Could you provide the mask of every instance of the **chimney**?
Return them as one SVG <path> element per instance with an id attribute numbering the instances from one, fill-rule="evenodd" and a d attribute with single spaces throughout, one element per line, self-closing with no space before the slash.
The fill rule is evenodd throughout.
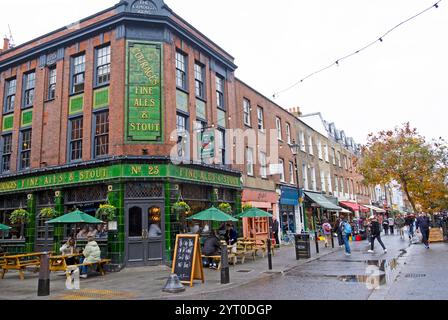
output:
<path id="1" fill-rule="evenodd" d="M 301 110 L 300 112 L 300 107 L 291 107 L 293 108 L 289 108 L 289 112 L 293 114 L 294 116 L 299 117 L 302 115 Z"/>
<path id="2" fill-rule="evenodd" d="M 5 36 L 3 43 L 3 51 L 5 51 L 9 49 L 10 47 L 10 40 L 6 37 Z"/>

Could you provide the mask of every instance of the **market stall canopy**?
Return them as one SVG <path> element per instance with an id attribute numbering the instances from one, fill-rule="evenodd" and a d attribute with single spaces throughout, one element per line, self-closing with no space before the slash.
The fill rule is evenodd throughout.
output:
<path id="1" fill-rule="evenodd" d="M 352 210 L 355 212 L 357 211 L 360 212 L 366 213 L 370 212 L 370 209 L 358 204 L 359 203 L 354 202 L 344 201 L 340 201 L 339 204 Z"/>
<path id="2" fill-rule="evenodd" d="M 342 213 L 350 213 L 352 212 L 344 208 L 341 208 L 343 209 L 339 212 Z"/>
<path id="3" fill-rule="evenodd" d="M 11 229 L 12 228 L 3 224 L 0 224 L 0 231 L 6 231 Z"/>
<path id="4" fill-rule="evenodd" d="M 251 208 L 238 215 L 239 218 L 249 218 L 264 217 L 268 217 L 269 219 L 273 215 L 263 210 L 253 207 L 255 208 Z"/>
<path id="5" fill-rule="evenodd" d="M 304 191 L 305 195 L 309 197 L 311 200 L 319 205 L 323 208 L 329 210 L 338 211 L 342 211 L 343 208 L 340 207 L 332 203 L 324 196 L 320 194 L 309 192 Z"/>
<path id="6" fill-rule="evenodd" d="M 94 224 L 101 224 L 104 222 L 90 215 L 78 210 L 75 211 L 51 220 L 45 223 L 52 224 L 75 224 L 79 223 Z"/>
<path id="7" fill-rule="evenodd" d="M 237 222 L 238 220 L 231 216 L 214 207 L 213 207 L 198 213 L 186 219 L 187 220 L 191 220 L 210 221 L 226 222 L 228 221 Z"/>
<path id="8" fill-rule="evenodd" d="M 363 205 L 366 207 L 376 212 L 381 213 L 385 213 L 387 212 L 383 209 L 370 205 Z"/>

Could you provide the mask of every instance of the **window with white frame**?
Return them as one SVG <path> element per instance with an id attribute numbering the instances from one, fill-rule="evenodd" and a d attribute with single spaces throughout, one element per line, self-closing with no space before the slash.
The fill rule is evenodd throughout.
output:
<path id="1" fill-rule="evenodd" d="M 328 191 L 332 193 L 333 193 L 333 188 L 332 184 L 331 175 L 330 173 L 327 173 L 327 177 Z"/>
<path id="2" fill-rule="evenodd" d="M 321 142 L 319 140 L 317 144 L 318 151 L 318 155 L 319 159 L 323 159 L 322 148 Z"/>
<path id="3" fill-rule="evenodd" d="M 250 112 L 251 108 L 250 106 L 250 102 L 248 99 L 244 98 L 243 101 L 243 120 L 245 125 L 250 126 L 251 126 L 251 121 Z"/>
<path id="4" fill-rule="evenodd" d="M 225 110 L 225 101 L 224 97 L 225 83 L 224 77 L 220 76 L 221 75 L 216 74 L 216 93 L 217 103 L 217 107 L 223 110 Z"/>
<path id="5" fill-rule="evenodd" d="M 282 136 L 281 123 L 281 119 L 277 117 L 276 118 L 276 124 L 277 136 L 278 140 L 282 140 Z"/>
<path id="6" fill-rule="evenodd" d="M 336 152 L 335 148 L 332 148 L 333 161 L 333 165 L 336 165 Z"/>
<path id="7" fill-rule="evenodd" d="M 257 109 L 258 128 L 260 131 L 264 131 L 264 121 L 263 108 L 262 108 L 258 106 Z"/>
<path id="8" fill-rule="evenodd" d="M 305 189 L 309 189 L 308 180 L 308 173 L 307 166 L 306 164 L 302 164 L 302 170 L 303 184 L 303 188 Z"/>
<path id="9" fill-rule="evenodd" d="M 341 158 L 341 154 L 339 150 L 337 153 L 337 157 L 338 165 L 341 169 L 342 167 Z"/>
<path id="10" fill-rule="evenodd" d="M 294 175 L 294 166 L 293 162 L 289 162 L 289 172 L 290 180 L 290 184 L 295 184 Z"/>
<path id="11" fill-rule="evenodd" d="M 325 147 L 325 161 L 328 162 L 329 162 L 329 150 L 328 143 Z"/>
<path id="12" fill-rule="evenodd" d="M 260 176 L 263 178 L 267 178 L 267 166 L 266 157 L 266 153 L 262 152 L 259 152 L 260 166 Z"/>
<path id="13" fill-rule="evenodd" d="M 195 81 L 195 91 L 196 97 L 203 99 L 205 99 L 205 94 L 204 77 L 205 79 L 204 72 L 204 68 L 201 64 L 197 63 L 196 62 L 194 67 Z"/>
<path id="14" fill-rule="evenodd" d="M 186 57 L 183 53 L 176 51 L 175 57 L 176 63 L 176 86 L 184 90 L 187 90 L 187 85 L 186 81 L 187 77 L 186 74 L 187 70 L 186 65 Z"/>
<path id="15" fill-rule="evenodd" d="M 110 82 L 111 62 L 111 49 L 110 45 L 100 48 L 97 49 L 96 74 L 96 84 L 98 85 L 102 85 L 106 84 Z"/>
<path id="16" fill-rule="evenodd" d="M 342 177 L 340 177 L 340 191 L 342 195 L 343 197 L 345 193 L 344 182 L 344 178 Z"/>
<path id="17" fill-rule="evenodd" d="M 285 182 L 284 169 L 284 163 L 283 159 L 279 159 L 279 163 L 281 171 L 280 176 L 280 180 L 281 182 Z"/>
<path id="18" fill-rule="evenodd" d="M 317 179 L 316 175 L 317 173 L 314 167 L 312 167 L 311 170 L 311 174 L 312 190 L 317 190 Z"/>
<path id="19" fill-rule="evenodd" d="M 326 192 L 326 188 L 325 179 L 324 171 L 322 171 L 320 172 L 321 182 L 321 188 L 323 192 Z"/>
<path id="20" fill-rule="evenodd" d="M 315 154 L 313 152 L 313 141 L 312 136 L 309 136 L 308 139 L 308 146 L 309 154 L 311 155 Z"/>
<path id="21" fill-rule="evenodd" d="M 338 176 L 335 175 L 335 195 L 338 196 L 339 194 L 339 180 Z"/>
<path id="22" fill-rule="evenodd" d="M 254 174 L 254 164 L 253 153 L 253 149 L 249 147 L 247 147 L 246 150 L 246 157 L 247 169 L 247 173 L 249 176 L 253 176 Z"/>
<path id="23" fill-rule="evenodd" d="M 286 123 L 286 131 L 287 139 L 287 143 L 289 144 L 293 143 L 291 141 L 291 133 L 290 124 L 288 123 Z"/>
<path id="24" fill-rule="evenodd" d="M 305 136 L 303 131 L 300 131 L 300 150 L 305 152 L 306 150 L 305 144 L 306 146 Z"/>

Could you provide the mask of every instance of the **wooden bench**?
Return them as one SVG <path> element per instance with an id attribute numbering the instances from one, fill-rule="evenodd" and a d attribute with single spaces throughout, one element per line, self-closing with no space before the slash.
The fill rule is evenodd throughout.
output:
<path id="1" fill-rule="evenodd" d="M 241 263 L 244 264 L 246 255 L 250 254 L 255 262 L 256 250 L 254 249 L 255 243 L 251 241 L 238 241 L 237 244 L 237 250 L 235 254 L 237 257 L 241 258 Z"/>
<path id="2" fill-rule="evenodd" d="M 66 272 L 69 265 L 67 265 L 67 259 L 72 258 L 74 258 L 82 256 L 82 254 L 70 254 L 72 255 L 68 255 L 50 256 L 49 266 L 50 264 L 50 271 L 54 272 L 57 271 L 62 271 Z"/>
<path id="3" fill-rule="evenodd" d="M 221 268 L 221 255 L 208 256 L 206 255 L 201 255 L 202 258 L 205 259 L 203 258 L 209 259 L 218 260 L 219 262 L 217 270 L 220 270 Z M 234 266 L 235 266 L 237 262 L 237 258 L 235 254 L 231 253 L 229 253 L 228 256 L 229 263 L 232 260 Z"/>
<path id="4" fill-rule="evenodd" d="M 91 267 L 97 265 L 98 269 L 102 276 L 105 276 L 104 265 L 109 264 L 111 261 L 111 259 L 102 259 L 102 260 L 95 262 L 85 262 L 80 264 L 72 265 L 67 266 L 65 271 L 66 271 L 67 278 L 69 276 L 71 271 L 74 269 L 84 266 Z"/>
<path id="5" fill-rule="evenodd" d="M 2 270 L 2 274 L 1 278 L 4 279 L 5 273 L 9 270 L 18 270 L 20 279 L 24 281 L 24 270 L 28 267 L 32 266 L 36 267 L 34 271 L 37 272 L 40 266 L 40 258 L 45 253 L 28 253 L 30 254 L 25 254 L 6 256 L 3 257 L 4 261 L 4 265 L 1 265 Z"/>

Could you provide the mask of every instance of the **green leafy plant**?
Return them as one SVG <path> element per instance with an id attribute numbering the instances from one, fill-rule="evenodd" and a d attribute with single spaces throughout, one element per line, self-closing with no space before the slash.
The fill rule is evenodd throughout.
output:
<path id="1" fill-rule="evenodd" d="M 189 205 L 185 202 L 183 201 L 179 201 L 175 203 L 174 202 L 172 209 L 176 212 L 180 212 L 184 213 L 190 211 L 191 209 Z"/>
<path id="2" fill-rule="evenodd" d="M 114 221 L 116 217 L 116 207 L 109 204 L 100 204 L 100 207 L 97 209 L 96 214 L 96 218 L 108 221 Z"/>
<path id="3" fill-rule="evenodd" d="M 19 223 L 23 224 L 29 222 L 30 217 L 30 213 L 23 209 L 17 209 L 12 212 L 10 216 L 10 220 L 12 224 L 16 224 Z"/>
<path id="4" fill-rule="evenodd" d="M 40 217 L 45 218 L 51 219 L 52 218 L 57 214 L 57 212 L 54 208 L 50 207 L 48 207 L 40 210 L 39 215 Z"/>
<path id="5" fill-rule="evenodd" d="M 242 211 L 244 212 L 254 207 L 250 204 L 244 204 L 242 207 Z"/>
<path id="6" fill-rule="evenodd" d="M 231 215 L 232 213 L 232 208 L 230 204 L 228 203 L 221 203 L 220 205 L 219 203 L 218 209 L 222 211 L 227 214 Z"/>

